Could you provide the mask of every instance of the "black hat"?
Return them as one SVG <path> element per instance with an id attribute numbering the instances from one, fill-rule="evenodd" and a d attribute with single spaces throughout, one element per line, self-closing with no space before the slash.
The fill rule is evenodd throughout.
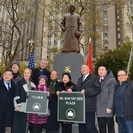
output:
<path id="1" fill-rule="evenodd" d="M 62 75 L 62 79 L 64 75 L 67 75 L 69 78 L 71 82 L 71 75 L 68 73 L 63 73 Z"/>
<path id="2" fill-rule="evenodd" d="M 13 62 L 11 66 L 12 67 L 15 63 L 20 69 L 20 64 L 17 62 Z"/>

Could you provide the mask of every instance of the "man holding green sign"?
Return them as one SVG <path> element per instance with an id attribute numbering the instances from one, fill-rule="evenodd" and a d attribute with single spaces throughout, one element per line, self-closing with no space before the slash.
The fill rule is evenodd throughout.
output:
<path id="1" fill-rule="evenodd" d="M 58 121 L 74 122 L 77 123 L 85 123 L 85 100 L 84 95 L 79 92 L 74 92 L 70 93 L 59 93 L 58 98 Z"/>
<path id="2" fill-rule="evenodd" d="M 82 75 L 79 79 L 77 85 L 77 90 L 81 92 L 81 94 L 84 94 L 85 96 L 85 112 L 86 118 L 85 116 L 86 123 L 84 124 L 85 123 L 80 123 L 79 126 L 79 133 L 95 133 L 95 119 L 96 103 L 96 97 L 100 92 L 101 91 L 100 87 L 100 83 L 98 79 L 98 77 L 96 77 L 96 76 L 89 73 L 90 71 L 89 67 L 85 64 L 81 66 L 81 71 Z"/>

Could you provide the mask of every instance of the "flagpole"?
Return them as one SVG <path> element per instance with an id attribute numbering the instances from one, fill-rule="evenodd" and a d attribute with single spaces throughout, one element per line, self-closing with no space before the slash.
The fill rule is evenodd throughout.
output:
<path id="1" fill-rule="evenodd" d="M 87 65 L 89 66 L 90 72 L 91 73 L 93 73 L 93 69 L 92 60 L 93 56 L 92 58 L 92 45 L 91 38 L 89 39 L 88 48 L 88 54 Z"/>
<path id="2" fill-rule="evenodd" d="M 34 45 L 33 47 L 34 41 L 33 40 L 29 40 L 30 52 L 28 66 L 28 68 L 33 69 L 34 67 Z"/>

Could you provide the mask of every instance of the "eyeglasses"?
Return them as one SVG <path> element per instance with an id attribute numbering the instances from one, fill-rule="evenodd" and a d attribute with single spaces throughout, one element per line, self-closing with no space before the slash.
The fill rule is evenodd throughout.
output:
<path id="1" fill-rule="evenodd" d="M 126 74 L 120 74 L 122 75 L 117 75 L 117 77 L 122 77 L 128 75 Z"/>

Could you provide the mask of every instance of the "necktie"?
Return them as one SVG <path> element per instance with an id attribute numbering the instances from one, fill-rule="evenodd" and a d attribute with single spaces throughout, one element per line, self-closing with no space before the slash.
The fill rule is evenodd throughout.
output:
<path id="1" fill-rule="evenodd" d="M 101 82 L 105 79 L 100 79 L 100 83 Z"/>
<path id="2" fill-rule="evenodd" d="M 10 83 L 7 83 L 8 88 L 7 89 L 9 92 L 10 88 Z"/>
<path id="3" fill-rule="evenodd" d="M 83 76 L 82 81 L 83 83 L 85 79 L 85 76 Z"/>

